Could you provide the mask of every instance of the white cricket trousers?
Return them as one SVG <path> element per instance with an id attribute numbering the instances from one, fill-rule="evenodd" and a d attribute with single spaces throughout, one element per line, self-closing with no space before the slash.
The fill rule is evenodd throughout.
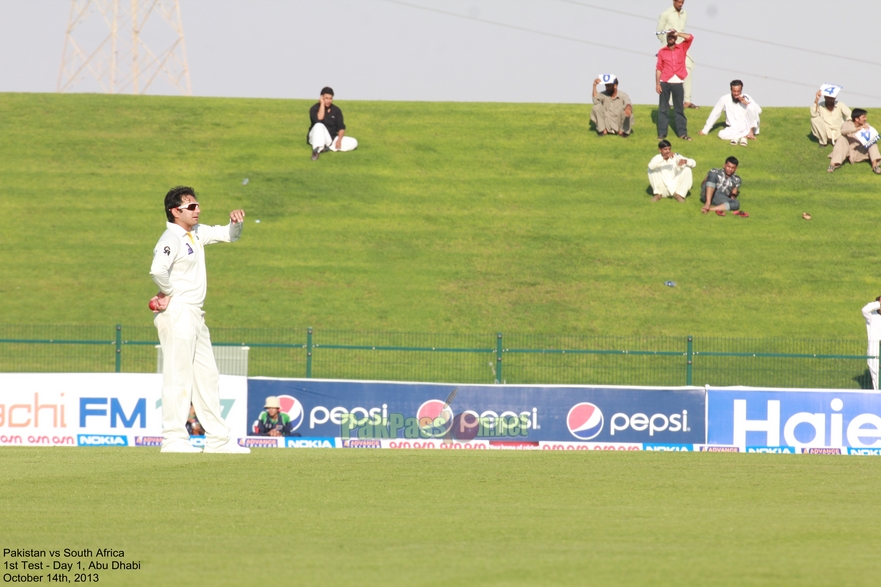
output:
<path id="1" fill-rule="evenodd" d="M 189 413 L 189 406 L 192 401 L 197 418 L 206 432 L 206 445 L 216 449 L 230 439 L 230 429 L 222 417 L 219 396 L 219 375 L 212 348 L 209 331 L 204 321 L 204 312 L 198 307 L 184 303 L 178 303 L 172 298 L 168 308 L 155 316 L 154 320 L 163 353 L 162 421 L 163 433 L 163 446 L 185 442 L 189 444 L 189 435 L 185 426 Z"/>
<path id="2" fill-rule="evenodd" d="M 878 386 L 879 364 L 879 358 L 874 358 L 872 359 L 868 359 L 867 362 L 872 382 L 872 389 L 876 391 L 880 388 Z M 879 341 L 875 340 L 869 340 L 867 351 L 867 355 L 877 357 L 879 354 Z"/>
<path id="3" fill-rule="evenodd" d="M 316 123 L 310 130 L 308 140 L 313 149 L 325 147 L 332 151 L 341 151 L 339 152 L 351 151 L 357 148 L 358 142 L 355 138 L 347 136 L 342 136 L 341 148 L 335 149 L 336 137 L 332 137 L 326 127 L 323 123 Z"/>

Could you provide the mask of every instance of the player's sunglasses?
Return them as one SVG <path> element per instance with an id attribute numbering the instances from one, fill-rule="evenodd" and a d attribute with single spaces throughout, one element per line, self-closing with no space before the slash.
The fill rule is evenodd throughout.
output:
<path id="1" fill-rule="evenodd" d="M 199 203 L 188 203 L 190 204 L 183 205 L 176 207 L 177 209 L 182 210 L 195 211 L 198 207 L 199 209 Z"/>

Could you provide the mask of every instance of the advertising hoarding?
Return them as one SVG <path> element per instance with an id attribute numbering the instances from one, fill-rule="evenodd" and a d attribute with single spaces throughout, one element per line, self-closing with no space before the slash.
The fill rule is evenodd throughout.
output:
<path id="1" fill-rule="evenodd" d="M 698 444 L 706 442 L 705 413 L 705 390 L 701 388 L 644 388 L 568 386 L 455 385 L 451 384 L 251 378 L 248 382 L 248 419 L 251 423 L 259 416 L 267 396 L 277 396 L 291 419 L 295 434 L 311 437 L 340 437 L 344 439 L 405 439 L 411 441 L 448 438 L 457 441 L 497 441 L 499 447 L 515 448 L 539 447 L 522 442 L 560 442 Z M 452 395 L 454 399 L 447 405 L 445 400 Z"/>
<path id="2" fill-rule="evenodd" d="M 104 373 L 70 373 L 26 374 L 4 373 L 0 378 L 0 446 L 159 446 L 162 432 L 161 417 L 162 374 Z M 220 375 L 220 391 L 222 414 L 235 433 L 242 435 L 246 427 L 247 379 L 242 377 Z"/>
<path id="3" fill-rule="evenodd" d="M 709 388 L 708 390 L 708 444 L 735 446 L 746 452 L 767 452 L 773 448 L 790 447 L 797 453 L 834 454 L 819 449 L 881 449 L 881 393 L 841 390 L 795 390 L 739 388 Z M 847 450 L 841 450 L 837 453 L 848 454 Z"/>

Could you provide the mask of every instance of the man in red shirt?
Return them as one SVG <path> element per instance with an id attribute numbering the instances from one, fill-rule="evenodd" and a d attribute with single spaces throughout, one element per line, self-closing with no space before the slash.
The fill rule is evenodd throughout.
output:
<path id="1" fill-rule="evenodd" d="M 679 33 L 675 31 L 667 31 L 667 45 L 658 52 L 655 76 L 656 80 L 656 90 L 659 95 L 659 105 L 657 125 L 659 141 L 666 138 L 669 121 L 669 104 L 671 95 L 675 114 L 675 126 L 680 139 L 690 141 L 687 131 L 687 120 L 684 113 L 684 94 L 683 83 L 688 75 L 686 68 L 686 56 L 694 37 L 686 33 Z M 685 39 L 679 44 L 675 43 L 678 37 Z"/>

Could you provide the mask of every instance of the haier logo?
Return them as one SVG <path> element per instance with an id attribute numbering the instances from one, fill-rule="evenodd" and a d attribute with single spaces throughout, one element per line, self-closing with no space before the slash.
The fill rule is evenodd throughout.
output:
<path id="1" fill-rule="evenodd" d="M 112 435 L 82 434 L 78 434 L 77 443 L 80 446 L 128 446 L 127 440 L 126 436 Z"/>
<path id="2" fill-rule="evenodd" d="M 731 392 L 710 390 L 709 395 L 709 444 L 729 444 L 737 446 L 794 447 L 799 452 L 804 448 L 841 447 L 868 448 L 881 447 L 881 399 L 877 394 L 814 392 Z"/>
<path id="3" fill-rule="evenodd" d="M 110 398 L 80 397 L 79 424 L 80 428 L 87 428 L 89 424 L 88 418 L 100 417 L 105 419 L 100 424 L 107 425 L 111 428 L 115 428 L 119 425 L 126 428 L 134 428 L 137 422 L 139 428 L 145 428 L 147 424 L 146 411 L 146 399 L 140 397 L 127 416 L 118 398 Z M 93 421 L 92 426 L 96 425 Z"/>

